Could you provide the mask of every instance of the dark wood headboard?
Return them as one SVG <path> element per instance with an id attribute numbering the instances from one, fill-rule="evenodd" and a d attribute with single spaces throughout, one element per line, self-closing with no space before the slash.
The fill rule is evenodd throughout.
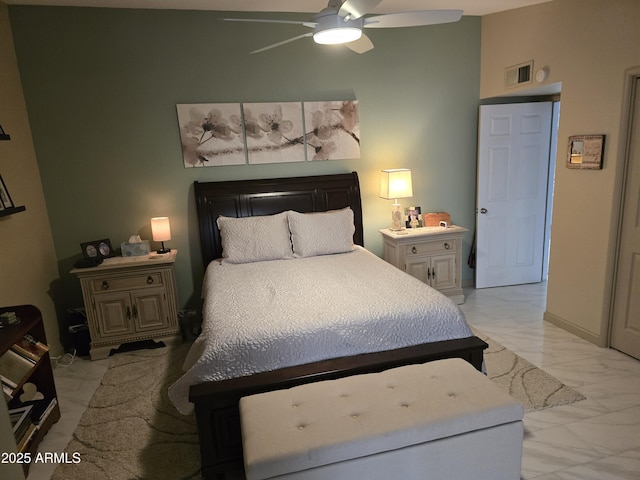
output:
<path id="1" fill-rule="evenodd" d="M 358 177 L 356 171 L 347 174 L 269 179 L 211 182 L 194 182 L 194 187 L 203 258 L 205 268 L 213 260 L 222 256 L 222 249 L 219 230 L 216 221 L 219 215 L 231 217 L 243 217 L 274 214 L 289 210 L 293 210 L 304 213 L 325 211 L 349 207 L 353 210 L 355 227 L 354 243 L 363 246 L 363 229 L 361 199 Z"/>

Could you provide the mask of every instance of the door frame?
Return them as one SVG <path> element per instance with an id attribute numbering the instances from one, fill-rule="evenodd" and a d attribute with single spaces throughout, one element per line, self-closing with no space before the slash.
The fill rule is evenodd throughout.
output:
<path id="1" fill-rule="evenodd" d="M 614 191 L 620 192 L 614 206 L 615 227 L 614 231 L 615 239 L 615 250 L 612 260 L 609 294 L 606 300 L 609 306 L 608 321 L 604 323 L 601 334 L 605 339 L 604 346 L 611 347 L 611 343 L 614 315 L 614 308 L 618 270 L 618 264 L 620 260 L 621 251 L 623 218 L 625 203 L 627 181 L 630 169 L 630 159 L 632 139 L 632 129 L 634 117 L 635 98 L 640 95 L 640 65 L 628 69 L 625 73 L 625 79 L 623 95 L 622 114 L 618 157 L 622 163 L 616 176 Z"/>
<path id="2" fill-rule="evenodd" d="M 549 264 L 549 247 L 551 239 L 552 224 L 551 223 L 555 184 L 555 170 L 557 158 L 558 131 L 559 129 L 559 115 L 561 103 L 561 92 L 545 96 L 528 96 L 524 94 L 516 99 L 511 99 L 508 97 L 501 97 L 480 103 L 479 108 L 479 119 L 480 117 L 480 107 L 485 106 L 508 105 L 528 103 L 552 103 L 549 153 L 547 161 L 547 173 L 545 221 L 543 228 L 543 235 L 541 279 L 539 283 L 546 282 L 548 278 Z M 478 192 L 476 191 L 475 225 L 476 237 L 478 233 L 478 211 L 479 207 L 478 198 Z M 480 125 L 478 128 L 478 161 L 479 163 L 480 133 Z M 476 282 L 477 270 L 474 273 L 474 287 L 477 288 Z M 476 189 L 478 188 L 477 184 L 478 180 L 476 178 Z M 480 169 L 478 163 L 476 168 Z"/>
<path id="3" fill-rule="evenodd" d="M 549 155 L 547 194 L 546 216 L 545 229 L 545 236 L 543 249 L 543 263 L 542 282 L 548 281 L 549 265 L 549 260 L 552 225 L 552 215 L 555 190 L 555 175 L 557 159 L 558 134 L 560 117 L 561 99 L 550 100 L 552 103 L 552 114 L 551 141 Z"/>

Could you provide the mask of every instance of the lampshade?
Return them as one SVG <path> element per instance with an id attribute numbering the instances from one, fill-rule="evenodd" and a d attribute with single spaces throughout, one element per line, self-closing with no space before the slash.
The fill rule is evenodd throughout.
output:
<path id="1" fill-rule="evenodd" d="M 380 197 L 387 199 L 394 199 L 412 197 L 413 195 L 412 190 L 411 169 L 390 169 L 388 170 L 382 170 L 380 189 Z"/>
<path id="2" fill-rule="evenodd" d="M 155 217 L 151 219 L 151 223 L 152 237 L 154 241 L 164 241 L 171 240 L 170 222 L 168 217 Z"/>

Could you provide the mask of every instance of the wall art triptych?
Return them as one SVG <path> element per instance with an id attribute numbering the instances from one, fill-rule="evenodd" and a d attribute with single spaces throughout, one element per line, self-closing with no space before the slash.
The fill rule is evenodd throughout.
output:
<path id="1" fill-rule="evenodd" d="M 361 158 L 358 101 L 326 101 L 321 102 L 235 103 L 207 104 L 177 104 L 177 111 L 185 168 L 212 166 L 222 166 L 250 164 L 264 164 Z"/>

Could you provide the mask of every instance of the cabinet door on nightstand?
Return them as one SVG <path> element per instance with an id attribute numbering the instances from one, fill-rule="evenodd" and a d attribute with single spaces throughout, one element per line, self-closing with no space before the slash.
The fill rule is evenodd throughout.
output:
<path id="1" fill-rule="evenodd" d="M 129 334 L 134 332 L 134 326 L 132 320 L 132 311 L 129 294 L 125 292 L 116 292 L 112 293 L 107 293 L 94 296 L 95 307 L 97 312 L 97 320 L 99 333 L 102 338 L 111 337 Z"/>
<path id="2" fill-rule="evenodd" d="M 434 255 L 431 259 L 431 264 L 432 272 L 430 285 L 437 290 L 444 290 L 456 287 L 456 254 L 444 254 L 442 255 Z"/>
<path id="3" fill-rule="evenodd" d="M 409 274 L 416 278 L 425 283 L 430 283 L 430 276 L 429 271 L 431 264 L 429 258 L 423 259 L 411 259 L 406 261 L 405 271 Z"/>
<path id="4" fill-rule="evenodd" d="M 142 332 L 148 330 L 156 330 L 160 328 L 168 326 L 167 310 L 165 296 L 165 291 L 163 287 L 153 288 L 142 289 L 131 293 L 132 302 L 134 311 L 134 318 L 137 332 Z"/>

